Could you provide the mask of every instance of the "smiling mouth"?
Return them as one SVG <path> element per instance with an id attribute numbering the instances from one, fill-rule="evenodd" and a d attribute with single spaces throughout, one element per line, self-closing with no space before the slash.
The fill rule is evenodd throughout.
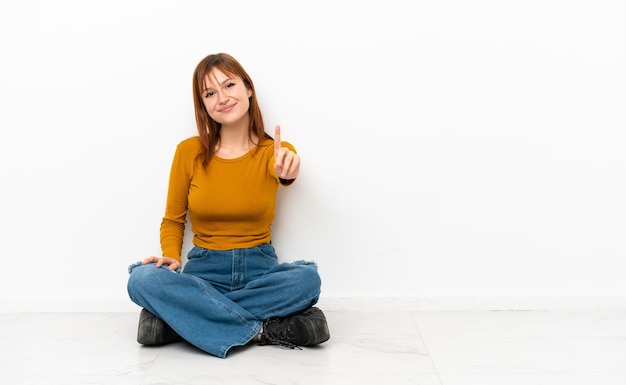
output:
<path id="1" fill-rule="evenodd" d="M 229 112 L 233 109 L 235 105 L 234 104 L 229 106 L 228 106 L 220 110 L 220 112 Z"/>

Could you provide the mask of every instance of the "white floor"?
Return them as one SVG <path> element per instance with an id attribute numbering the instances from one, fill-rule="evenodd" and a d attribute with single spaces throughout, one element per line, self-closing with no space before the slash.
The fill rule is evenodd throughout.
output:
<path id="1" fill-rule="evenodd" d="M 143 347 L 134 342 L 138 313 L 44 313 L 0 314 L 0 385 L 33 384 L 59 385 L 120 384 L 204 384 L 372 384 L 507 385 L 526 384 L 531 385 L 626 384 L 626 312 L 381 312 L 377 313 L 326 311 L 332 339 L 318 347 L 294 350 L 273 346 L 254 346 L 238 350 L 225 359 L 212 357 L 184 343 L 154 348 Z"/>

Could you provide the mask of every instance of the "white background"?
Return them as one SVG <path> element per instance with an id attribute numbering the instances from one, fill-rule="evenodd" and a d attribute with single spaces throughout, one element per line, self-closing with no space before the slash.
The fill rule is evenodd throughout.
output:
<path id="1" fill-rule="evenodd" d="M 301 176 L 294 186 L 280 191 L 273 239 L 282 260 L 312 259 L 318 262 L 323 281 L 323 300 L 344 299 L 366 304 L 377 299 L 400 298 L 423 308 L 499 308 L 626 307 L 626 15 L 625 2 L 604 0 L 476 1 L 258 1 L 0 0 L 0 292 L 0 310 L 110 310 L 135 309 L 126 294 L 127 265 L 160 252 L 158 231 L 164 208 L 170 163 L 177 142 L 196 133 L 191 94 L 191 74 L 197 62 L 209 53 L 228 52 L 237 58 L 253 77 L 269 133 L 280 123 L 284 140 L 294 143 L 302 157 Z"/>

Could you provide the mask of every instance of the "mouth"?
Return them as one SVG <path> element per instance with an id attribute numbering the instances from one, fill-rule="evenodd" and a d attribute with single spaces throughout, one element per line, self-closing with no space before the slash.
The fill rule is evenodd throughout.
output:
<path id="1" fill-rule="evenodd" d="M 230 105 L 223 108 L 219 110 L 219 112 L 224 113 L 226 113 L 232 111 L 232 110 L 235 106 L 235 104 L 231 105 Z"/>

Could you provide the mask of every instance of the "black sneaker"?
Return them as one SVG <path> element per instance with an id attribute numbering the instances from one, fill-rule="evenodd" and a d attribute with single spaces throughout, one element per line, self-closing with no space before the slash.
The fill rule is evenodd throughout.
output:
<path id="1" fill-rule="evenodd" d="M 182 341 L 182 338 L 168 325 L 160 319 L 145 309 L 141 310 L 139 321 L 137 339 L 138 343 L 145 345 L 162 345 Z"/>
<path id="2" fill-rule="evenodd" d="M 294 348 L 301 346 L 310 346 L 319 344 L 327 341 L 330 337 L 328 327 L 324 313 L 319 308 L 311 307 L 304 311 L 291 316 L 279 318 L 277 317 L 270 318 L 263 323 L 263 330 L 261 334 L 259 344 L 262 345 L 279 345 Z"/>

